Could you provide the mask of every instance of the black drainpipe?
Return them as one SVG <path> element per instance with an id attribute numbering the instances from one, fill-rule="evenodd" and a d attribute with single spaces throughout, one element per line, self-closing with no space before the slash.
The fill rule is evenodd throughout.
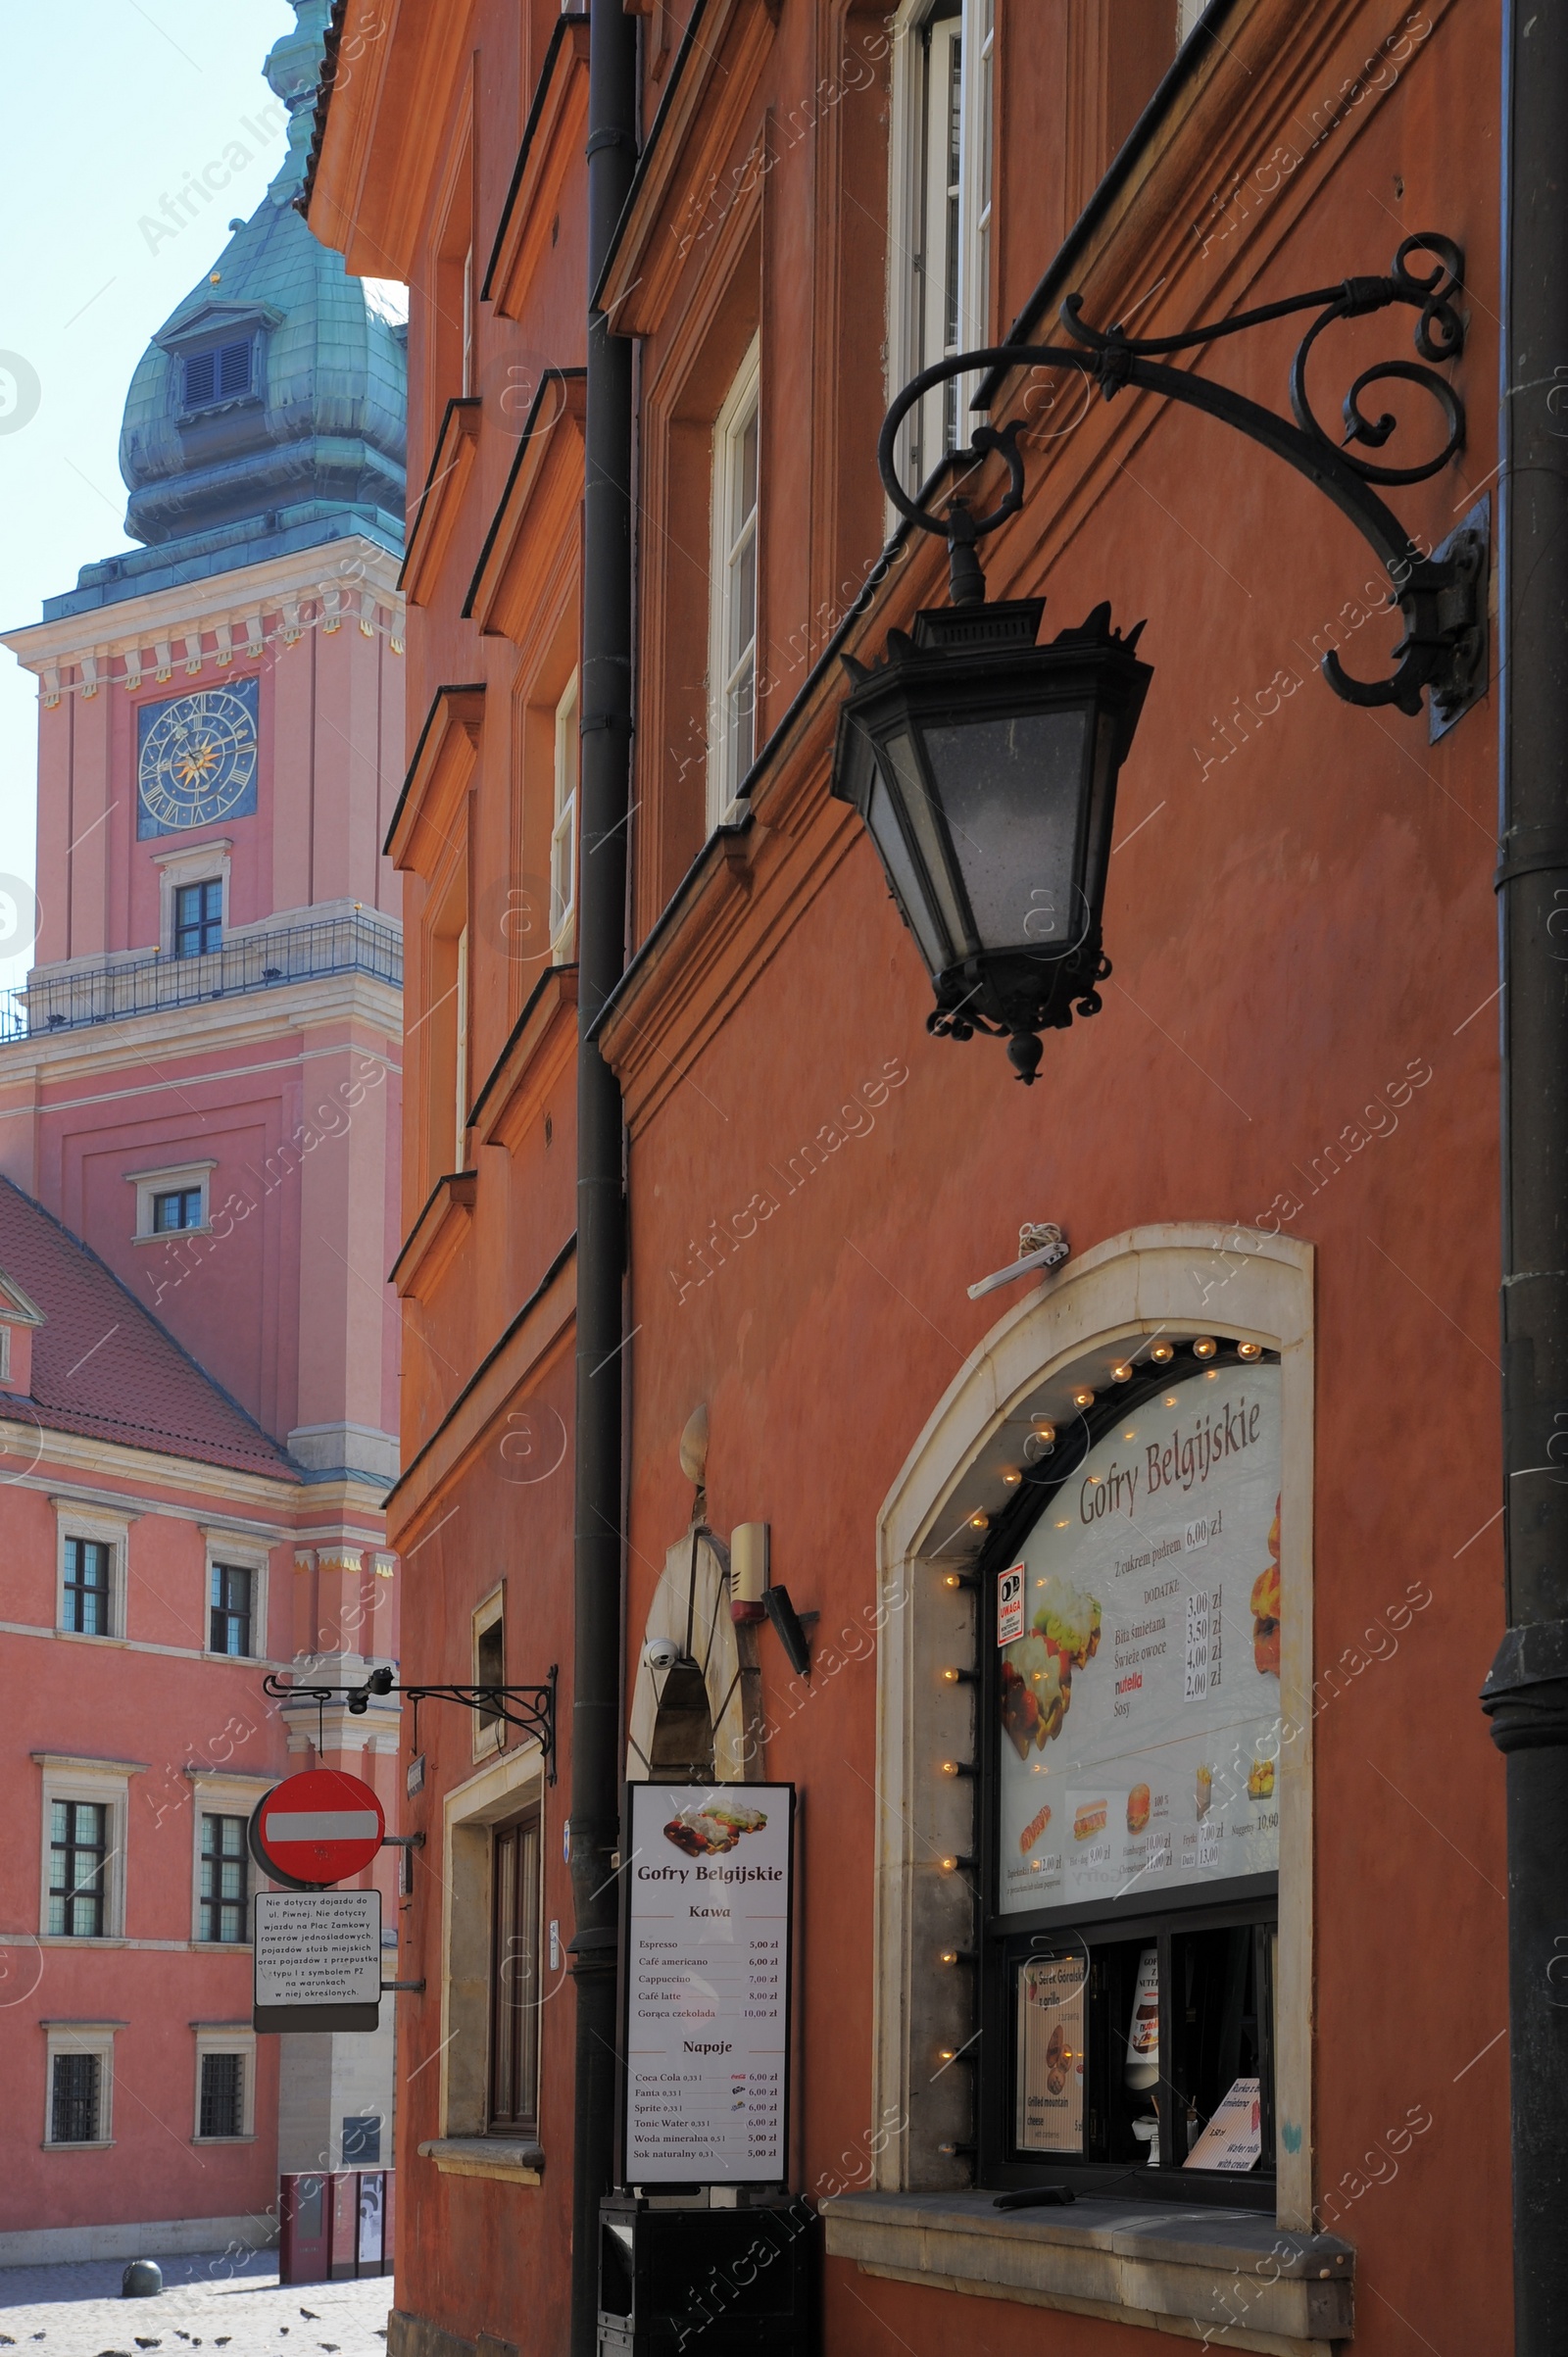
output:
<path id="1" fill-rule="evenodd" d="M 574 1547 L 570 1856 L 574 1907 L 575 2074 L 571 2357 L 596 2357 L 600 2200 L 612 2185 L 615 2135 L 617 1886 L 612 1861 L 619 1836 L 622 1628 L 622 1341 L 626 1238 L 622 1106 L 618 1086 L 594 1038 L 593 1024 L 624 968 L 632 682 L 632 345 L 590 309 L 588 328 L 581 660 L 580 871 L 576 921 L 579 1000 Z M 587 289 L 598 286 L 636 163 L 637 25 L 618 0 L 590 0 Z"/>
<path id="2" fill-rule="evenodd" d="M 1545 0 L 1506 0 L 1503 34 L 1503 301 L 1500 517 L 1500 909 L 1503 1216 L 1502 1345 L 1507 1631 L 1482 1694 L 1506 1769 L 1515 2344 L 1518 2357 L 1557 2357 L 1568 2345 L 1568 413 L 1557 415 L 1555 386 L 1568 383 L 1568 9 Z"/>

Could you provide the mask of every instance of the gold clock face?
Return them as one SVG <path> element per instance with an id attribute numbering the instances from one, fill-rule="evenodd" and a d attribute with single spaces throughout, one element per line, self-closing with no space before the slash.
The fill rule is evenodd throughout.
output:
<path id="1" fill-rule="evenodd" d="M 144 707 L 138 714 L 138 836 L 185 831 L 256 810 L 257 748 L 257 681 L 249 679 Z"/>

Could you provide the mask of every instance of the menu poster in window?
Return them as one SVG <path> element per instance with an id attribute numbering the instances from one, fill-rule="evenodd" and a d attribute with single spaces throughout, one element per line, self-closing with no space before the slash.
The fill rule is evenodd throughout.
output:
<path id="1" fill-rule="evenodd" d="M 1280 1370 L 1274 1365 L 1218 1367 L 1145 1399 L 1098 1442 L 1052 1498 L 1023 1546 L 1025 1634 L 1001 1649 L 999 1757 L 999 1908 L 1005 1914 L 1184 1891 L 1277 1869 L 1280 1711 Z"/>
<path id="2" fill-rule="evenodd" d="M 1185 2158 L 1185 2168 L 1247 2172 L 1256 2167 L 1261 2155 L 1261 2082 L 1256 2079 L 1237 2078 Z"/>
<path id="3" fill-rule="evenodd" d="M 1078 2153 L 1083 2150 L 1086 1965 L 1082 1954 L 1058 1958 L 1029 1958 L 1018 1970 L 1016 2145 L 1023 2151 Z"/>
<path id="4" fill-rule="evenodd" d="M 778 2184 L 788 2181 L 787 2125 L 794 1787 L 771 1785 L 629 1785 L 626 1811 L 624 2181 L 631 2185 Z"/>

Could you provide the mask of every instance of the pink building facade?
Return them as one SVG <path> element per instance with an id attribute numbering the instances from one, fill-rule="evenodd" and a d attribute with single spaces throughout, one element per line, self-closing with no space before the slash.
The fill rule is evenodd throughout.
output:
<path id="1" fill-rule="evenodd" d="M 0 1751 L 13 1812 L 0 1858 L 1 2263 L 264 2242 L 274 2229 L 278 2172 L 391 2159 L 392 1998 L 376 2035 L 253 2038 L 246 1818 L 279 1776 L 323 1763 L 366 1776 L 395 1823 L 396 1707 L 269 1701 L 267 1672 L 350 1684 L 397 1658 L 397 1575 L 381 1505 L 398 1469 L 398 1323 L 386 1274 L 398 1251 L 402 961 L 398 879 L 380 851 L 402 777 L 403 335 L 388 306 L 315 243 L 295 210 L 318 68 L 325 0 L 294 0 L 299 24 L 266 62 L 291 116 L 288 154 L 265 200 L 152 341 L 131 384 L 121 447 L 135 547 L 94 565 L 7 643 L 39 680 L 38 927 L 29 980 L 0 1021 Z M 390 1850 L 373 1871 L 395 1946 L 399 1882 Z"/>

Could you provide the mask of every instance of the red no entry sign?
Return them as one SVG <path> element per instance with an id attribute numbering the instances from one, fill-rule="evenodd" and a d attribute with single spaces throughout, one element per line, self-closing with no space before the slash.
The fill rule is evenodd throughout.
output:
<path id="1" fill-rule="evenodd" d="M 375 1857 L 385 1835 L 384 1813 L 374 1792 L 367 1783 L 340 1770 L 318 1769 L 295 1775 L 276 1786 L 259 1806 L 255 1839 L 263 1863 L 284 1880 L 311 1885 L 332 1885 L 362 1872 Z"/>

